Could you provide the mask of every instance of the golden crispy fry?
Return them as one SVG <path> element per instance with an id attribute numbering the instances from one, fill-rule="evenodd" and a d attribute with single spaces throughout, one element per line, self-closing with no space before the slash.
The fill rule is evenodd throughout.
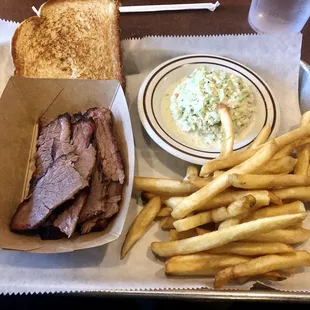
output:
<path id="1" fill-rule="evenodd" d="M 305 144 L 298 149 L 297 158 L 298 161 L 297 162 L 294 169 L 294 174 L 299 175 L 306 176 L 308 172 L 310 156 L 310 144 Z"/>
<path id="2" fill-rule="evenodd" d="M 268 218 L 260 219 L 258 220 L 240 224 L 235 226 L 218 231 L 214 231 L 207 234 L 202 235 L 182 240 L 169 242 L 153 242 L 151 246 L 154 253 L 160 256 L 167 257 L 176 255 L 196 253 L 218 247 L 234 241 L 242 240 L 251 236 L 269 232 L 274 230 L 286 228 L 301 222 L 307 215 L 306 213 L 304 214 L 284 215 Z"/>
<path id="3" fill-rule="evenodd" d="M 142 200 L 147 202 L 148 201 L 155 197 L 155 196 L 159 196 L 153 193 L 147 192 L 142 192 L 141 195 Z M 169 198 L 168 196 L 164 197 L 166 196 L 160 196 L 161 200 L 164 201 L 164 200 Z"/>
<path id="4" fill-rule="evenodd" d="M 293 244 L 302 243 L 308 240 L 310 236 L 310 230 L 307 230 L 303 228 L 298 228 L 294 229 L 281 229 L 277 230 L 267 233 L 265 233 L 253 236 L 246 237 L 243 241 L 250 242 L 276 242 L 288 244 Z"/>
<path id="5" fill-rule="evenodd" d="M 270 217 L 287 214 L 293 214 L 302 213 L 306 212 L 304 205 L 301 201 L 295 201 L 291 203 L 278 206 L 271 206 L 265 207 L 255 211 L 248 216 L 248 217 L 243 220 L 243 222 L 247 222 L 262 218 Z"/>
<path id="6" fill-rule="evenodd" d="M 217 104 L 217 111 L 220 117 L 221 121 L 222 128 L 223 134 L 222 143 L 221 156 L 226 156 L 232 153 L 233 152 L 234 138 L 234 133 L 233 124 L 230 112 L 230 108 L 227 106 L 223 104 L 219 104 L 218 106 Z"/>
<path id="7" fill-rule="evenodd" d="M 255 149 L 259 146 L 265 143 L 267 140 L 271 132 L 271 126 L 268 124 L 264 126 L 253 142 L 250 146 L 249 149 Z"/>
<path id="8" fill-rule="evenodd" d="M 211 231 L 198 227 L 196 229 L 197 235 L 202 235 L 210 232 Z"/>
<path id="9" fill-rule="evenodd" d="M 278 149 L 277 144 L 273 141 L 261 149 L 252 157 L 238 166 L 235 167 L 225 172 L 216 178 L 207 185 L 189 196 L 185 197 L 183 201 L 173 210 L 171 214 L 175 219 L 179 219 L 183 218 L 190 213 L 203 206 L 212 198 L 229 187 L 231 184 L 229 179 L 229 175 L 233 173 L 249 173 L 258 170 L 262 165 L 266 164 L 275 153 Z"/>
<path id="10" fill-rule="evenodd" d="M 170 216 L 171 212 L 172 212 L 172 208 L 168 207 L 163 207 L 158 214 L 157 217 L 166 217 Z"/>
<path id="11" fill-rule="evenodd" d="M 255 190 L 245 191 L 226 191 L 221 193 L 217 195 L 211 199 L 204 205 L 196 211 L 204 211 L 217 208 L 223 206 L 227 206 L 231 203 L 249 194 L 254 196 L 256 200 L 255 208 L 259 208 L 270 204 L 271 200 L 270 201 L 271 196 L 269 192 L 265 190 Z M 164 201 L 165 204 L 173 209 L 179 204 L 180 204 L 185 197 L 170 197 Z M 274 198 L 274 195 L 271 197 Z"/>
<path id="12" fill-rule="evenodd" d="M 304 113 L 303 114 L 301 117 L 301 126 L 304 126 L 310 123 L 310 112 L 309 110 Z"/>
<path id="13" fill-rule="evenodd" d="M 293 187 L 280 189 L 272 190 L 272 193 L 281 199 L 281 200 L 286 201 L 300 200 L 301 201 L 306 202 L 310 201 L 310 187 L 304 186 L 306 187 Z"/>
<path id="14" fill-rule="evenodd" d="M 230 177 L 232 186 L 237 188 L 250 189 L 264 189 L 281 188 L 290 187 L 303 186 L 310 185 L 310 176 L 294 175 L 267 175 L 245 174 L 233 174 L 228 177 Z"/>
<path id="15" fill-rule="evenodd" d="M 126 235 L 126 237 L 121 250 L 121 259 L 123 259 L 129 251 L 134 244 L 140 239 L 147 230 L 157 215 L 161 208 L 161 199 L 158 197 L 153 197 L 148 203 L 139 213 L 131 225 Z"/>
<path id="16" fill-rule="evenodd" d="M 222 207 L 212 210 L 204 212 L 199 213 L 195 215 L 187 217 L 183 219 L 177 220 L 173 224 L 177 231 L 184 231 L 212 222 L 217 223 L 222 221 L 236 216 L 245 213 L 250 210 L 250 209 L 256 202 L 255 197 L 251 195 L 246 195 L 238 200 L 234 201 L 227 207 Z"/>
<path id="17" fill-rule="evenodd" d="M 198 188 L 194 185 L 188 182 L 181 180 L 176 180 L 159 178 L 139 177 L 135 177 L 133 187 L 135 191 L 144 191 L 154 193 L 158 195 L 177 196 L 187 195 L 195 192 Z"/>
<path id="18" fill-rule="evenodd" d="M 310 124 L 309 124 L 302 127 L 296 129 L 292 131 L 286 133 L 276 138 L 275 139 L 275 140 L 278 145 L 280 149 L 294 141 L 310 136 Z M 271 142 L 266 142 L 269 143 Z"/>
<path id="19" fill-rule="evenodd" d="M 296 140 L 287 145 L 281 149 L 274 155 L 273 159 L 278 159 L 285 156 L 291 156 L 294 150 L 305 144 L 306 144 L 310 143 L 310 138 L 302 138 L 304 139 Z"/>
<path id="20" fill-rule="evenodd" d="M 283 203 L 282 199 L 276 195 L 271 191 L 269 191 L 270 202 L 277 205 L 282 205 Z M 256 206 L 252 209 L 254 210 L 260 208 Z"/>
<path id="21" fill-rule="evenodd" d="M 243 284 L 249 281 L 267 280 L 272 281 L 282 281 L 288 278 L 282 273 L 277 271 L 270 271 L 270 272 L 263 274 L 250 277 L 241 277 L 237 279 L 237 280 L 239 284 Z"/>
<path id="22" fill-rule="evenodd" d="M 232 219 L 228 219 L 219 224 L 218 229 L 219 230 L 220 230 L 234 226 L 240 224 L 241 220 L 238 218 L 230 218 Z"/>
<path id="23" fill-rule="evenodd" d="M 251 157 L 260 149 L 264 147 L 268 144 L 272 143 L 273 140 L 265 143 L 261 145 L 256 149 L 248 149 L 244 151 L 240 151 L 234 152 L 227 156 L 212 160 L 204 164 L 200 172 L 200 176 L 205 176 L 217 170 L 227 169 L 240 164 L 245 161 Z M 304 126 L 284 134 L 274 139 L 279 148 L 280 149 L 293 142 L 300 139 L 310 136 L 310 125 Z"/>
<path id="24" fill-rule="evenodd" d="M 177 220 L 174 221 L 174 226 L 177 231 L 182 232 L 180 231 L 184 231 L 209 223 L 213 222 L 212 221 L 211 211 L 207 211 L 205 212 L 199 213 L 195 215 L 187 217 L 183 219 Z"/>
<path id="25" fill-rule="evenodd" d="M 223 246 L 209 250 L 208 249 L 208 253 L 217 254 L 233 254 L 249 256 L 257 256 L 269 254 L 273 254 L 291 252 L 295 250 L 291 247 L 283 243 L 255 243 L 237 242 L 233 242 Z"/>
<path id="26" fill-rule="evenodd" d="M 304 175 L 304 176 L 308 174 L 309 163 L 310 157 L 310 143 L 303 145 L 298 148 L 297 159 L 298 161 L 296 165 L 294 170 L 294 174 L 300 175 Z M 302 115 L 301 120 L 301 126 L 306 126 L 304 125 L 310 124 L 310 112 L 308 111 Z"/>
<path id="27" fill-rule="evenodd" d="M 170 216 L 163 218 L 160 223 L 160 225 L 163 230 L 167 230 L 174 229 L 173 222 L 174 224 L 175 219 L 174 219 Z"/>
<path id="28" fill-rule="evenodd" d="M 184 179 L 185 180 L 189 180 L 193 178 L 197 178 L 199 173 L 199 171 L 198 167 L 193 165 L 189 165 L 187 168 L 186 175 Z"/>
<path id="29" fill-rule="evenodd" d="M 296 252 L 274 255 L 268 255 L 259 257 L 232 267 L 228 267 L 218 272 L 215 277 L 214 288 L 220 288 L 226 285 L 229 281 L 240 277 L 260 275 L 268 273 L 268 272 L 287 268 L 303 266 L 310 266 L 310 254 L 306 251 L 296 251 Z"/>
<path id="30" fill-rule="evenodd" d="M 169 241 L 181 240 L 184 239 L 196 236 L 198 235 L 196 229 L 193 229 L 182 232 L 178 232 L 174 229 L 171 229 L 169 232 Z"/>
<path id="31" fill-rule="evenodd" d="M 298 160 L 290 156 L 286 156 L 278 159 L 273 159 L 269 161 L 265 166 L 260 169 L 254 172 L 254 173 L 262 175 L 267 174 L 287 174 L 293 171 L 295 166 Z"/>
<path id="32" fill-rule="evenodd" d="M 296 273 L 297 269 L 296 267 L 290 267 L 292 268 L 288 268 L 281 270 L 278 271 L 284 273 L 288 274 L 292 274 Z"/>
<path id="33" fill-rule="evenodd" d="M 212 181 L 212 177 L 205 178 L 195 177 L 197 178 L 193 177 L 188 180 L 188 182 L 189 182 L 195 186 L 196 186 L 198 190 L 199 189 L 210 183 Z"/>
<path id="34" fill-rule="evenodd" d="M 232 153 L 227 156 L 222 156 L 218 158 L 209 161 L 204 164 L 201 169 L 200 172 L 199 177 L 203 177 L 207 176 L 216 171 L 220 170 L 224 170 L 238 165 L 252 157 L 257 151 L 257 149 L 247 149 L 249 150 L 241 151 L 237 151 Z"/>
<path id="35" fill-rule="evenodd" d="M 214 179 L 215 178 L 221 174 L 222 174 L 226 171 L 221 170 L 217 170 L 215 171 L 214 172 L 212 178 Z"/>
<path id="36" fill-rule="evenodd" d="M 214 275 L 220 270 L 227 267 L 236 265 L 250 260 L 251 259 L 243 256 L 231 255 L 220 255 L 204 253 L 199 253 L 191 255 L 185 255 L 172 257 L 165 262 L 165 271 L 167 275 L 182 276 L 207 276 Z"/>

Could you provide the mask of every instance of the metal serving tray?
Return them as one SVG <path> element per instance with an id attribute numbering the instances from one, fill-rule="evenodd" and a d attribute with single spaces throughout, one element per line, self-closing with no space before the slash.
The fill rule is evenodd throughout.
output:
<path id="1" fill-rule="evenodd" d="M 262 285 L 256 285 L 249 291 L 237 291 L 221 290 L 217 291 L 205 289 L 198 289 L 192 290 L 188 289 L 184 290 L 172 290 L 134 291 L 114 290 L 110 292 L 102 291 L 90 291 L 82 293 L 78 293 L 78 295 L 105 296 L 113 296 L 117 295 L 125 297 L 140 298 L 161 298 L 182 299 L 218 301 L 266 301 L 281 302 L 285 301 L 294 302 L 306 303 L 310 302 L 310 294 L 308 293 L 280 292 L 266 287 Z M 303 61 L 302 60 L 300 64 L 299 85 L 299 96 L 301 113 L 302 113 L 310 109 L 310 65 Z M 67 294 L 58 294 L 62 296 Z"/>

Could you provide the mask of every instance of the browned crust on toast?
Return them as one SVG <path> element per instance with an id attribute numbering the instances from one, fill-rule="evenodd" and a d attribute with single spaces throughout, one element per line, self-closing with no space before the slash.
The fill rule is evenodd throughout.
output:
<path id="1" fill-rule="evenodd" d="M 120 15 L 119 11 L 120 1 L 116 0 L 48 0 L 39 9 L 39 16 L 33 16 L 23 21 L 17 28 L 11 40 L 11 52 L 15 68 L 14 74 L 19 76 L 43 78 L 75 78 L 105 80 L 118 80 L 124 89 L 125 87 L 125 80 L 123 72 L 121 46 L 119 21 Z M 54 6 L 60 6 L 63 10 L 65 5 L 68 5 L 68 12 L 73 9 L 69 5 L 73 5 L 77 7 L 76 11 L 72 12 L 78 12 L 80 4 L 82 9 L 85 2 L 89 2 L 92 7 L 99 5 L 107 6 L 112 5 L 113 7 L 111 16 L 106 23 L 102 22 L 109 13 L 108 9 L 102 13 L 90 14 L 81 10 L 83 17 L 88 16 L 85 24 L 89 24 L 90 30 L 88 34 L 86 30 L 85 38 L 92 37 L 91 33 L 95 33 L 99 39 L 97 44 L 88 40 L 81 41 L 86 43 L 82 54 L 78 51 L 82 49 L 82 44 L 76 47 L 71 50 L 73 61 L 77 59 L 77 69 L 79 72 L 78 76 L 73 76 L 73 64 L 72 67 L 72 72 L 67 69 L 71 67 L 67 62 L 67 57 L 64 62 L 61 53 L 57 53 L 63 47 L 64 52 L 63 54 L 67 56 L 69 47 L 71 48 L 71 37 L 69 34 L 62 36 L 63 31 L 55 26 L 55 30 L 57 39 L 62 42 L 67 39 L 69 44 L 64 44 L 56 42 L 58 50 L 52 51 L 53 43 L 50 47 L 45 43 L 49 40 L 49 35 L 48 31 L 44 32 L 42 24 L 46 23 L 50 25 L 46 16 L 50 13 L 49 18 L 54 21 L 61 18 L 53 12 Z M 76 35 L 73 39 L 73 43 L 80 43 L 78 36 L 83 33 L 78 26 L 84 26 L 84 21 L 80 21 L 76 14 L 72 23 L 66 25 L 72 33 L 76 31 Z M 27 41 L 24 36 L 27 31 L 38 32 L 38 37 L 29 36 L 31 42 L 27 43 L 27 53 L 23 48 L 24 42 L 19 41 Z M 51 67 L 47 74 L 43 73 L 45 58 L 46 56 L 46 68 Z M 29 50 L 34 53 L 34 57 L 31 59 L 27 56 Z M 89 46 L 90 56 L 88 60 L 86 51 Z M 43 53 L 35 51 L 39 45 Z M 55 67 L 65 64 L 66 68 Z M 47 36 L 40 37 L 41 32 Z M 77 31 L 73 27 L 77 24 Z M 92 29 L 93 25 L 96 25 L 96 29 Z M 57 70 L 53 71 L 53 65 Z M 97 26 L 101 23 L 102 27 Z M 96 63 L 93 67 L 93 62 Z"/>

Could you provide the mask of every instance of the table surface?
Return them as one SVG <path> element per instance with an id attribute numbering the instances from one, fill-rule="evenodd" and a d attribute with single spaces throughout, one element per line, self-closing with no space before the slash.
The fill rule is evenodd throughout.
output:
<path id="1" fill-rule="evenodd" d="M 137 38 L 149 35 L 208 35 L 229 34 L 254 33 L 248 22 L 247 18 L 251 0 L 220 0 L 220 5 L 214 13 L 207 10 L 201 10 L 147 13 L 139 13 L 121 14 L 120 22 L 121 34 L 121 38 Z M 38 7 L 46 0 L 0 0 L 0 18 L 20 22 L 26 18 L 33 15 L 32 6 Z M 203 2 L 203 0 L 123 0 L 121 4 L 126 5 L 184 3 L 196 3 Z M 302 30 L 303 36 L 303 41 L 301 59 L 310 64 L 310 22 L 308 22 Z M 208 2 L 216 2 L 211 0 Z"/>

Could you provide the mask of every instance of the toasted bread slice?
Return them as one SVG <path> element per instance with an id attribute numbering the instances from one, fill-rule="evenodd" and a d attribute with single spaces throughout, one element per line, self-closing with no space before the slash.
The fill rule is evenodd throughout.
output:
<path id="1" fill-rule="evenodd" d="M 39 16 L 31 17 L 22 22 L 16 30 L 11 43 L 12 56 L 15 67 L 15 75 L 36 78 L 74 78 L 104 80 L 118 80 L 124 87 L 124 81 L 122 72 L 119 29 L 119 0 L 49 0 L 40 7 Z"/>

